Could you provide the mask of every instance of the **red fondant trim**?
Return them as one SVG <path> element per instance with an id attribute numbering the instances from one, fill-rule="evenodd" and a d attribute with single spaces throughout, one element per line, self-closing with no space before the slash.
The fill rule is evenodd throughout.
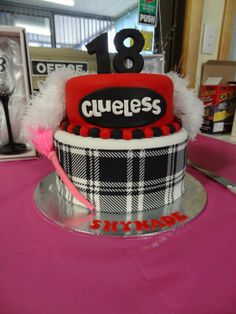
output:
<path id="1" fill-rule="evenodd" d="M 89 132 L 89 128 L 85 126 L 82 126 L 80 130 L 80 135 L 86 137 L 88 137 Z"/>
<path id="2" fill-rule="evenodd" d="M 126 129 L 126 130 L 123 131 L 123 139 L 129 140 L 133 138 L 132 132 L 131 131 Z"/>
<path id="3" fill-rule="evenodd" d="M 69 133 L 73 133 L 73 130 L 75 126 L 74 124 L 70 124 L 67 128 L 67 132 Z"/>
<path id="4" fill-rule="evenodd" d="M 144 134 L 145 138 L 150 138 L 154 136 L 153 131 L 151 128 L 148 128 L 144 129 Z"/>
<path id="5" fill-rule="evenodd" d="M 101 129 L 100 133 L 100 137 L 104 139 L 108 139 L 111 138 L 111 130 L 110 130 L 106 128 L 102 129 Z"/>
<path id="6" fill-rule="evenodd" d="M 181 127 L 181 123 L 176 121 L 172 123 L 175 128 L 176 131 L 179 131 Z"/>
<path id="7" fill-rule="evenodd" d="M 60 125 L 60 128 L 63 130 L 67 131 L 68 123 L 67 121 L 62 121 Z"/>
<path id="8" fill-rule="evenodd" d="M 169 135 L 170 134 L 170 130 L 168 126 L 164 125 L 165 126 L 161 126 L 160 129 L 162 130 L 163 136 Z"/>
<path id="9" fill-rule="evenodd" d="M 168 125 L 172 125 L 174 128 L 176 133 L 177 132 L 181 129 L 181 123 L 177 120 L 169 124 L 159 127 L 163 137 L 172 133 Z M 129 140 L 133 139 L 133 132 L 136 128 L 131 128 L 127 129 L 120 129 L 122 133 L 122 139 Z M 107 139 L 112 138 L 112 129 L 96 127 L 100 130 L 100 138 Z M 152 124 L 152 127 L 148 126 L 149 127 L 137 128 L 144 132 L 144 138 L 150 138 L 154 136 L 153 127 L 158 127 Z M 75 134 L 73 131 L 76 126 L 75 124 L 70 124 L 66 121 L 63 121 L 60 126 L 61 129 L 68 132 L 69 133 L 73 133 Z M 90 131 L 93 127 L 94 126 L 87 125 L 85 126 L 81 126 L 79 134 L 76 134 L 81 136 L 88 137 Z"/>

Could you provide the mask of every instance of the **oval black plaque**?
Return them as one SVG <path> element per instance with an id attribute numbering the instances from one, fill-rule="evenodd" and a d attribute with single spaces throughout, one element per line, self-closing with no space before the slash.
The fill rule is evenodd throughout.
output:
<path id="1" fill-rule="evenodd" d="M 79 104 L 79 114 L 85 121 L 91 124 L 107 128 L 123 128 L 144 126 L 158 120 L 164 116 L 166 112 L 166 102 L 162 95 L 151 89 L 135 87 L 112 87 L 110 88 L 100 89 L 82 98 Z"/>

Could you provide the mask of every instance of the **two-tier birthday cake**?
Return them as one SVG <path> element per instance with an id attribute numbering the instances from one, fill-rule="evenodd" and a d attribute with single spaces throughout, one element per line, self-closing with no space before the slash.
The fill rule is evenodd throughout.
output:
<path id="1" fill-rule="evenodd" d="M 99 211 L 119 213 L 148 210 L 171 203 L 183 194 L 186 156 L 187 133 L 173 115 L 173 83 L 167 76 L 151 74 L 131 74 L 109 74 L 91 75 L 73 78 L 67 81 L 65 90 L 66 108 L 67 119 L 61 123 L 61 129 L 56 131 L 54 137 L 57 154 L 63 168 L 77 188 L 95 207 Z M 76 199 L 70 194 L 60 179 L 58 186 L 61 194 L 72 202 L 78 203 Z"/>
<path id="2" fill-rule="evenodd" d="M 28 113 L 25 124 L 30 133 L 34 143 L 40 143 L 45 142 L 45 133 L 53 137 L 54 146 L 45 154 L 51 159 L 58 160 L 62 169 L 58 172 L 57 185 L 58 193 L 70 203 L 79 204 L 86 207 L 85 198 L 98 212 L 113 213 L 128 213 L 145 211 L 155 209 L 172 203 L 185 192 L 184 182 L 186 162 L 186 149 L 188 137 L 193 138 L 201 126 L 202 104 L 186 86 L 186 82 L 176 74 L 169 75 L 138 73 L 121 73 L 78 75 L 72 71 L 61 70 L 51 74 L 37 96 L 32 99 L 32 108 Z M 82 200 L 69 186 L 69 180 L 78 193 L 82 195 Z M 68 180 L 63 179 L 62 171 Z"/>

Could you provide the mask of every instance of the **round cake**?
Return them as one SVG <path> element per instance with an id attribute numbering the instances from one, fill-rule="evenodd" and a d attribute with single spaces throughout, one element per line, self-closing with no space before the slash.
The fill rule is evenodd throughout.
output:
<path id="1" fill-rule="evenodd" d="M 62 122 L 60 128 L 54 135 L 54 143 L 60 164 L 74 185 L 95 207 L 97 211 L 113 213 L 128 213 L 156 209 L 173 202 L 184 193 L 184 180 L 186 161 L 186 148 L 188 135 L 185 129 L 181 127 L 180 121 L 173 116 L 173 82 L 167 75 L 149 74 L 120 73 L 118 74 L 99 74 L 74 77 L 68 80 L 65 87 L 66 117 Z M 57 184 L 59 193 L 69 201 L 84 206 L 78 200 L 73 197 L 58 176 Z"/>
<path id="2" fill-rule="evenodd" d="M 140 216 L 165 209 L 177 206 L 185 190 L 184 181 L 186 166 L 186 149 L 188 139 L 194 139 L 202 124 L 203 106 L 192 90 L 188 89 L 188 81 L 177 73 L 173 72 L 162 74 L 141 73 L 145 61 L 141 53 L 145 41 L 139 30 L 123 29 L 115 35 L 114 42 L 117 52 L 111 61 L 108 51 L 108 33 L 101 34 L 86 45 L 88 53 L 96 56 L 97 74 L 80 73 L 64 68 L 52 72 L 39 87 L 39 92 L 31 98 L 31 105 L 24 118 L 24 128 L 27 136 L 39 153 L 47 157 L 53 163 L 56 173 L 56 185 L 57 195 L 64 208 L 76 210 L 95 210 L 97 215 L 122 214 L 118 217 Z M 130 47 L 125 47 L 124 42 L 128 37 L 134 41 Z"/>

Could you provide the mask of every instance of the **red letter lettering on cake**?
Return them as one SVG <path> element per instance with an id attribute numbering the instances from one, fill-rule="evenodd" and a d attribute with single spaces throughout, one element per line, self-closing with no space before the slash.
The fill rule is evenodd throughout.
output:
<path id="1" fill-rule="evenodd" d="M 177 221 L 182 222 L 186 220 L 187 219 L 189 218 L 184 214 L 182 214 L 178 212 L 175 212 L 170 215 L 173 216 Z"/>
<path id="2" fill-rule="evenodd" d="M 156 219 L 151 219 L 151 221 L 152 229 L 161 228 L 163 228 L 167 226 Z"/>
<path id="3" fill-rule="evenodd" d="M 90 228 L 96 230 L 100 228 L 100 226 L 101 220 L 93 220 L 90 226 Z"/>
<path id="4" fill-rule="evenodd" d="M 171 216 L 164 216 L 160 218 L 163 222 L 165 222 L 167 226 L 171 226 L 175 224 L 176 222 L 175 218 Z"/>
<path id="5" fill-rule="evenodd" d="M 123 225 L 123 231 L 126 232 L 131 231 L 131 229 L 129 225 L 131 224 L 131 221 L 123 222 L 125 221 L 120 221 L 120 224 Z"/>
<path id="6" fill-rule="evenodd" d="M 136 226 L 136 230 L 138 231 L 149 230 L 150 228 L 147 222 L 147 220 L 137 221 L 139 220 L 135 221 L 134 222 Z"/>
<path id="7" fill-rule="evenodd" d="M 110 222 L 112 221 L 106 220 L 104 221 L 104 225 L 103 229 L 104 231 L 108 231 L 117 232 L 117 228 L 118 222 L 116 221 Z"/>

